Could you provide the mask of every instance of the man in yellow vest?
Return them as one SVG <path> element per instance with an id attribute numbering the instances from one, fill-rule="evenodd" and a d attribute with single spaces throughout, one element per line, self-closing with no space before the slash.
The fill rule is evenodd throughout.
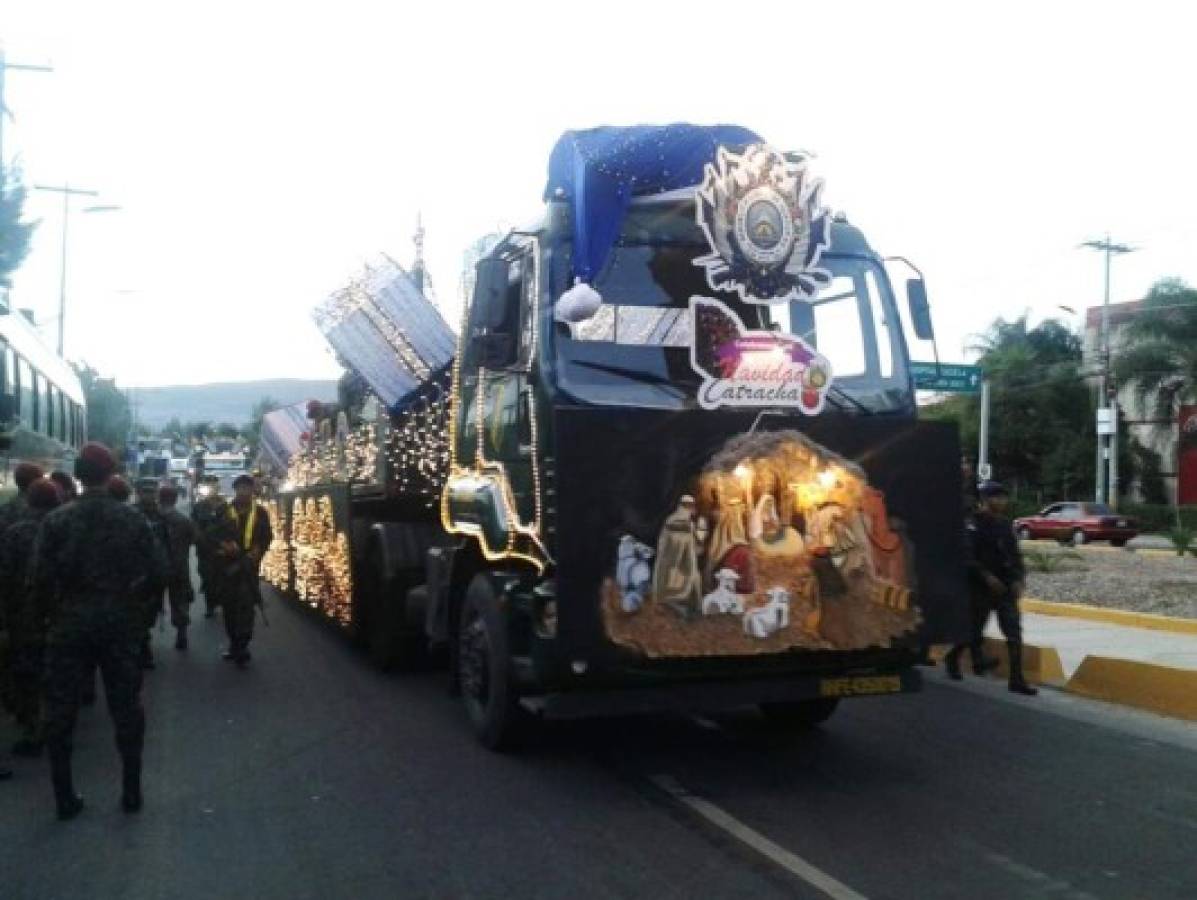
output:
<path id="1" fill-rule="evenodd" d="M 267 511 L 254 500 L 255 484 L 252 476 L 244 474 L 233 480 L 234 498 L 228 512 L 230 528 L 216 550 L 215 572 L 229 645 L 222 657 L 243 666 L 251 660 L 248 645 L 252 638 L 256 605 L 260 604 L 259 568 L 263 557 L 270 545 L 273 535 Z"/>

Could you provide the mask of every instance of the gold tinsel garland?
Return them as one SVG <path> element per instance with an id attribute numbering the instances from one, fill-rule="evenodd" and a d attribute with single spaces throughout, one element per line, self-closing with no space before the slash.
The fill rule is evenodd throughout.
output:
<path id="1" fill-rule="evenodd" d="M 300 600 L 343 626 L 351 625 L 352 577 L 348 540 L 345 533 L 336 528 L 333 506 L 330 496 L 300 498 L 295 501 L 292 518 L 292 547 L 295 565 L 295 590 Z"/>
<path id="2" fill-rule="evenodd" d="M 273 536 L 270 546 L 262 558 L 261 571 L 262 577 L 271 585 L 280 590 L 286 590 L 290 587 L 289 582 L 291 547 L 283 526 L 284 522 L 278 500 L 271 500 L 265 503 L 271 525 Z"/>

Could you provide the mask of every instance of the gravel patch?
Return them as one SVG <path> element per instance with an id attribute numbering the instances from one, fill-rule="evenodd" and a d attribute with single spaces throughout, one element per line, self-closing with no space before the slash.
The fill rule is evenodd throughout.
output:
<path id="1" fill-rule="evenodd" d="M 1028 570 L 1026 595 L 1046 601 L 1065 602 L 1178 617 L 1197 619 L 1197 558 L 1123 551 L 1079 550 L 1077 559 L 1064 558 L 1055 572 L 1036 572 L 1033 567 L 1033 552 L 1023 548 Z M 1049 550 L 1044 552 L 1055 554 L 1068 551 Z"/>

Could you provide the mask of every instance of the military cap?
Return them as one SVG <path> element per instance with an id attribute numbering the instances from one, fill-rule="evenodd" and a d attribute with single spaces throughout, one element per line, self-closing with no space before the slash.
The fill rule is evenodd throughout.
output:
<path id="1" fill-rule="evenodd" d="M 75 462 L 75 474 L 83 483 L 98 484 L 115 472 L 116 464 L 115 458 L 107 446 L 98 442 L 87 442 L 80 450 Z"/>
<path id="2" fill-rule="evenodd" d="M 979 495 L 983 498 L 987 498 L 997 496 L 1007 496 L 1008 492 L 1004 485 L 999 482 L 990 480 L 983 482 L 979 485 L 978 490 Z"/>
<path id="3" fill-rule="evenodd" d="M 62 501 L 62 495 L 58 486 L 48 478 L 40 478 L 29 485 L 26 494 L 27 502 L 32 509 L 47 510 L 57 507 Z"/>
<path id="4" fill-rule="evenodd" d="M 32 484 L 44 475 L 44 471 L 41 466 L 34 463 L 25 462 L 21 462 L 14 467 L 13 476 L 16 486 L 19 491 L 24 491 Z"/>
<path id="5" fill-rule="evenodd" d="M 126 479 L 119 475 L 113 475 L 108 481 L 107 489 L 111 496 L 119 501 L 124 502 L 129 499 L 131 492 L 130 487 Z"/>

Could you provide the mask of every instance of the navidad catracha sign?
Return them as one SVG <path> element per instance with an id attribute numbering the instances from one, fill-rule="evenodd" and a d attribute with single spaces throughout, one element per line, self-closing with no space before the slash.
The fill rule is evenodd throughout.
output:
<path id="1" fill-rule="evenodd" d="M 736 294 L 741 301 L 756 304 L 780 304 L 811 300 L 832 278 L 818 263 L 831 243 L 831 214 L 821 203 L 822 181 L 810 176 L 804 155 L 785 156 L 765 144 L 753 144 L 740 155 L 721 148 L 714 164 L 706 164 L 703 182 L 696 191 L 696 217 L 712 252 L 693 260 L 705 270 L 708 286 L 714 291 Z M 704 379 L 697 398 L 703 408 L 788 406 L 812 416 L 821 412 L 832 380 L 831 362 L 798 335 L 746 329 L 736 312 L 718 299 L 696 296 L 690 300 L 692 328 L 691 365 Z"/>

